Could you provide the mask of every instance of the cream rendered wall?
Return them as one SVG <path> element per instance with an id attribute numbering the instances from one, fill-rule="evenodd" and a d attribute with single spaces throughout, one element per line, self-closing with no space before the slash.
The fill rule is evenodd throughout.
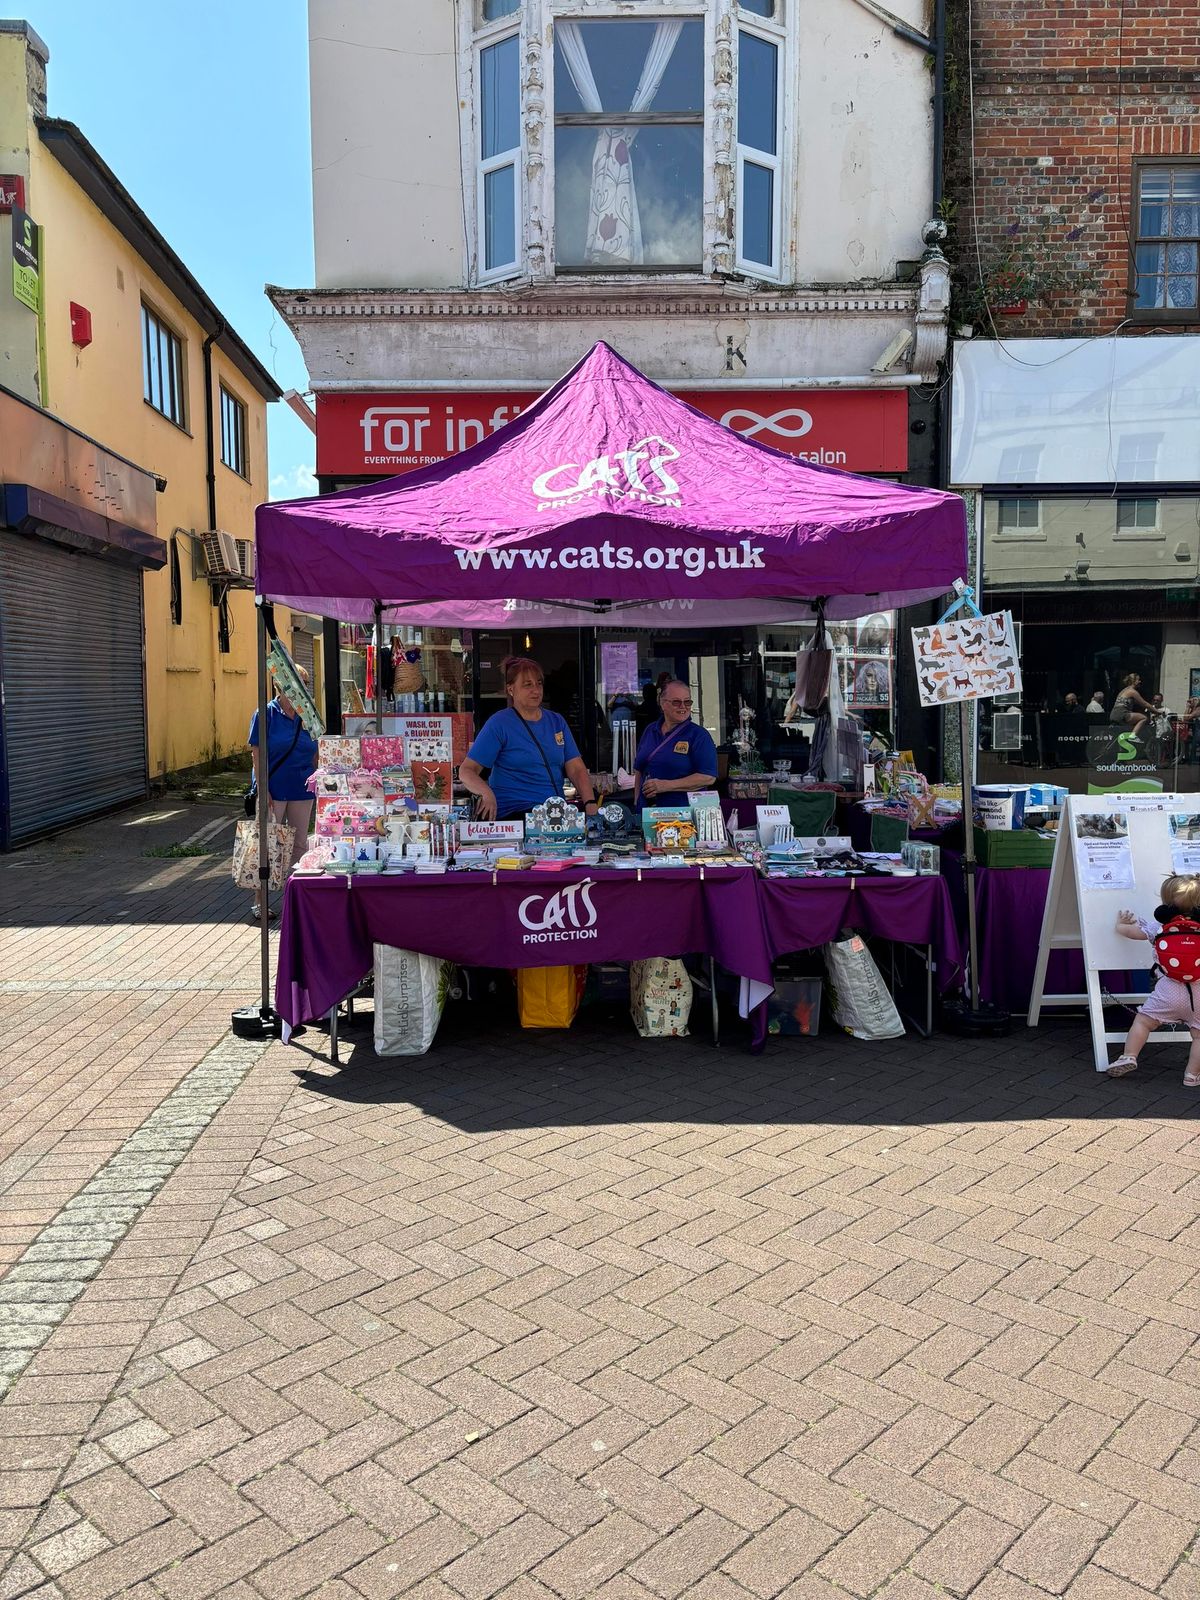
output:
<path id="1" fill-rule="evenodd" d="M 158 535 L 169 543 L 174 528 L 202 531 L 208 527 L 202 348 L 204 332 L 34 136 L 31 151 L 31 193 L 37 197 L 35 214 L 46 231 L 45 291 L 50 409 L 65 421 L 168 481 L 157 499 Z M 230 592 L 231 650 L 225 655 L 217 649 L 217 615 L 206 580 L 193 581 L 190 542 L 181 541 L 183 623 L 171 622 L 169 566 L 144 576 L 148 749 L 151 778 L 242 749 L 256 700 L 253 602 L 249 591 Z M 214 347 L 214 408 L 218 525 L 238 537 L 253 538 L 253 505 L 267 496 L 265 402 Z M 143 400 L 141 309 L 143 298 L 173 329 L 185 344 L 186 431 L 163 417 Z M 220 462 L 218 381 L 246 405 L 250 483 Z M 69 303 L 74 299 L 92 313 L 93 343 L 79 350 L 70 342 Z M 86 651 L 87 617 L 76 619 L 81 649 Z"/>
<path id="2" fill-rule="evenodd" d="M 28 44 L 24 33 L 0 31 L 0 172 L 16 174 L 25 178 L 26 207 L 37 222 L 42 222 L 31 197 L 29 163 L 30 122 L 28 116 L 29 81 Z M 38 400 L 38 327 L 36 315 L 13 297 L 11 285 L 11 216 L 0 216 L 0 384 L 35 404 Z"/>
<path id="3" fill-rule="evenodd" d="M 465 254 L 459 146 L 455 0 L 310 0 L 310 69 L 316 284 L 321 287 L 442 287 L 462 284 Z"/>
<path id="4" fill-rule="evenodd" d="M 309 0 L 316 285 L 321 288 L 444 288 L 464 284 L 465 256 L 455 0 Z M 798 74 L 790 104 L 794 149 L 797 282 L 842 284 L 893 276 L 896 261 L 920 255 L 920 230 L 931 208 L 932 77 L 927 57 L 852 0 L 784 0 L 797 36 Z M 892 8 L 920 31 L 927 25 L 922 0 L 893 0 Z"/>

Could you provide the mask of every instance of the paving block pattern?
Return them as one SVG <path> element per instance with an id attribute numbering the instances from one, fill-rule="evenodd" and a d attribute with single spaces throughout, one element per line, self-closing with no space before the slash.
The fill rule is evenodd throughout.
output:
<path id="1" fill-rule="evenodd" d="M 255 937 L 214 861 L 173 861 L 130 940 L 104 958 L 108 926 L 86 911 L 75 955 L 100 989 L 38 989 L 39 950 L 60 889 L 27 866 L 27 922 L 11 917 L 1 947 L 17 960 L 1 999 L 11 1032 L 53 1001 L 77 1021 L 74 1038 L 44 1018 L 39 1055 L 57 1086 L 40 1119 L 31 1057 L 25 1058 L 8 1132 L 26 1190 L 0 1320 L 24 1360 L 0 1409 L 0 1597 L 388 1600 L 735 1600 L 1065 1596 L 1067 1600 L 1197 1599 L 1200 1583 L 1193 1547 L 1200 1516 L 1199 1110 L 1166 1051 L 1137 1076 L 1112 1084 L 1091 1072 L 1086 1031 L 1068 1020 L 998 1040 L 774 1041 L 758 1059 L 733 1042 L 639 1041 L 625 1019 L 585 1011 L 570 1034 L 524 1035 L 507 1020 L 451 1008 L 430 1056 L 378 1063 L 360 1027 L 336 1072 L 320 1033 L 237 1060 L 190 1121 L 185 1098 L 227 1054 L 227 1009 L 253 995 Z M 136 1053 L 151 1000 L 186 1027 L 195 1060 Z M 108 1053 L 78 1054 L 88 1005 Z M 126 895 L 163 868 L 129 860 Z M 72 1076 L 94 1112 L 70 1121 Z M 87 900 L 85 854 L 74 896 Z"/>

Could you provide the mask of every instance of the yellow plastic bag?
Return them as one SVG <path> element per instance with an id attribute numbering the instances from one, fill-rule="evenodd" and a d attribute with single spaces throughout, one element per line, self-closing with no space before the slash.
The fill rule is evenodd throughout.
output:
<path id="1" fill-rule="evenodd" d="M 518 969 L 516 975 L 520 1025 L 526 1029 L 570 1027 L 579 1006 L 587 976 L 587 965 Z"/>

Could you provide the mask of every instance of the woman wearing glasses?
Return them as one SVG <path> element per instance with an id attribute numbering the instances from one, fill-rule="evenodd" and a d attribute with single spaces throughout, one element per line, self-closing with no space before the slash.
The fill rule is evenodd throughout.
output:
<path id="1" fill-rule="evenodd" d="M 635 804 L 639 812 L 646 804 L 661 805 L 686 804 L 685 791 L 712 787 L 717 771 L 717 757 L 714 741 L 706 730 L 692 721 L 691 713 L 693 702 L 689 685 L 672 679 L 663 683 L 658 696 L 661 717 L 652 722 L 643 735 L 635 759 Z"/>

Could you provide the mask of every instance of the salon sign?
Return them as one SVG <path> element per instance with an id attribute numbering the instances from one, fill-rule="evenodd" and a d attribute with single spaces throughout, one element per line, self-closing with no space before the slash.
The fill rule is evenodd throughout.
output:
<path id="1" fill-rule="evenodd" d="M 487 438 L 514 419 L 538 397 L 538 390 L 423 392 L 420 391 L 317 394 L 317 473 L 337 477 L 394 474 L 435 464 Z M 677 397 L 738 433 L 805 461 L 856 472 L 901 474 L 908 466 L 908 399 L 905 391 L 772 389 L 680 390 Z M 563 488 L 557 479 L 549 487 Z"/>

